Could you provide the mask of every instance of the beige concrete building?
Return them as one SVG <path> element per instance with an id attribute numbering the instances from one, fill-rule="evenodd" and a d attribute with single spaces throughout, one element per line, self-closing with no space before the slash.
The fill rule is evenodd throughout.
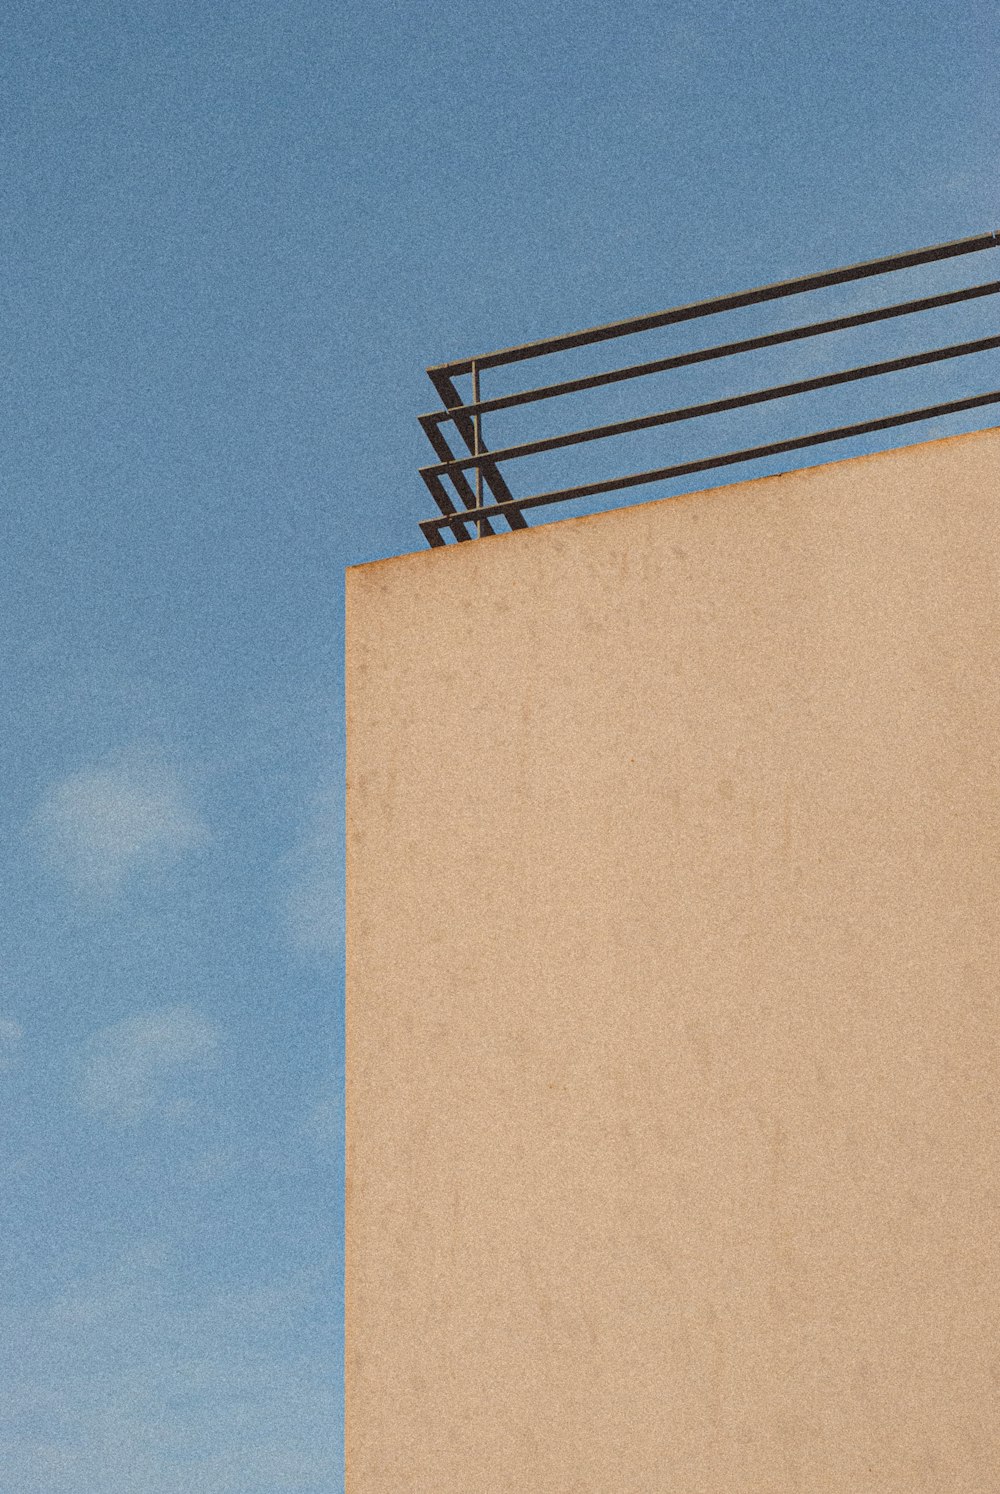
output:
<path id="1" fill-rule="evenodd" d="M 348 573 L 349 825 L 347 1342 L 348 1494 L 984 1494 L 1000 1485 L 998 1157 L 1000 430 L 990 430 L 364 566 Z"/>

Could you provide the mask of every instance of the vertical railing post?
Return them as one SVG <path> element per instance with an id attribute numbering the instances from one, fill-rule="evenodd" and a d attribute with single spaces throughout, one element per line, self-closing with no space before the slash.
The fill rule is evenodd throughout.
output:
<path id="1" fill-rule="evenodd" d="M 473 419 L 474 437 L 474 455 L 479 456 L 482 450 L 481 427 L 481 415 L 477 409 Z M 471 361 L 472 399 L 474 404 L 478 404 L 480 399 L 479 370 L 476 360 Z M 475 486 L 476 492 L 477 506 L 481 508 L 483 504 L 483 474 L 481 465 L 476 468 Z M 477 524 L 478 537 L 483 538 L 487 532 L 486 521 L 480 520 Z"/>

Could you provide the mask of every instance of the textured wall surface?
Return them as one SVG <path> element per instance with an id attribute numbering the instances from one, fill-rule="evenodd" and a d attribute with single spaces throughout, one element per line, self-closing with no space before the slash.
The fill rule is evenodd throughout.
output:
<path id="1" fill-rule="evenodd" d="M 1000 430 L 991 430 L 361 567 L 348 573 L 348 1494 L 820 1494 L 985 1494 L 1000 1469 L 998 1271 L 998 990 Z"/>

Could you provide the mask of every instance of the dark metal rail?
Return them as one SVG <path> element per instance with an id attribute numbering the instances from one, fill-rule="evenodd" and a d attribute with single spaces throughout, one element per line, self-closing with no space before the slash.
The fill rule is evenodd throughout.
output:
<path id="1" fill-rule="evenodd" d="M 480 398 L 480 371 L 823 288 L 1000 246 L 1000 231 L 791 280 L 442 365 L 427 370 L 445 408 L 418 418 L 439 460 L 420 471 L 441 516 L 420 523 L 421 531 L 432 546 L 444 545 L 448 531 L 458 541 L 496 533 L 492 520 L 502 517 L 511 528 L 527 527 L 522 510 L 629 488 L 830 442 L 1000 402 L 1000 390 L 679 464 L 523 497 L 514 497 L 499 466 L 501 462 L 780 399 L 999 348 L 1000 334 L 737 395 L 489 450 L 482 437 L 482 415 L 695 364 L 999 294 L 1000 280 L 848 315 L 487 399 Z M 466 445 L 468 455 L 455 456 L 442 429 L 450 423 Z M 471 374 L 472 400 L 464 402 L 453 379 Z M 494 501 L 485 502 L 484 482 Z"/>

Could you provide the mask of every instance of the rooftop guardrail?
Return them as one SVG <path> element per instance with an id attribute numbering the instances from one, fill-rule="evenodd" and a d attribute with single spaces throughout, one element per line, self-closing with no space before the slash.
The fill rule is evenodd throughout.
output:
<path id="1" fill-rule="evenodd" d="M 998 280 L 783 329 L 483 399 L 480 376 L 486 371 L 698 319 L 1000 247 L 1000 232 L 994 232 L 810 275 L 438 365 L 427 371 L 444 408 L 418 417 L 438 461 L 419 470 L 440 514 L 419 524 L 431 547 L 495 534 L 498 519 L 514 530 L 529 527 L 524 511 L 669 480 L 1000 403 L 999 389 L 695 459 L 515 497 L 500 466 L 528 457 L 779 400 L 1000 348 L 1000 333 L 753 390 L 489 449 L 483 435 L 483 416 L 675 370 L 992 296 L 1000 292 Z M 463 397 L 454 381 L 469 378 L 471 399 Z M 467 450 L 456 456 L 448 440 L 458 437 Z"/>

